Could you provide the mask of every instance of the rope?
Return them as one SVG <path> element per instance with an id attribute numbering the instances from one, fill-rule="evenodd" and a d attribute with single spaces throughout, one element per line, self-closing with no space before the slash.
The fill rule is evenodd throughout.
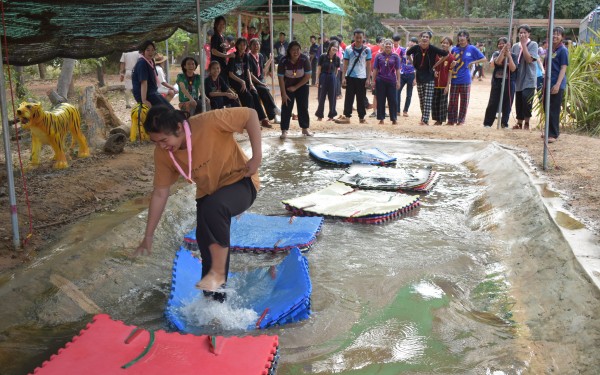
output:
<path id="1" fill-rule="evenodd" d="M 132 366 L 144 357 L 149 351 L 153 345 L 155 340 L 155 336 L 154 331 L 149 331 L 149 336 L 150 336 L 148 345 L 146 347 L 136 358 L 120 367 L 123 369 L 126 369 Z M 137 332 L 134 330 L 129 336 L 133 335 Z"/>
<path id="2" fill-rule="evenodd" d="M 25 247 L 33 234 L 33 229 L 31 207 L 27 185 L 27 180 L 25 176 L 22 159 L 19 138 L 19 127 L 15 120 L 15 129 L 17 149 L 19 164 L 27 209 L 28 216 L 29 230 L 27 234 L 22 241 L 22 246 Z M 13 118 L 16 119 L 16 111 L 15 107 L 13 86 L 12 81 L 11 68 L 9 60 L 7 36 L 5 18 L 4 1 L 0 1 L 0 10 L 2 17 L 2 24 L 4 36 L 3 44 L 5 49 L 5 59 L 8 67 L 7 71 L 8 71 L 9 84 L 13 114 Z M 6 163 L 12 162 L 12 160 L 6 160 Z"/>

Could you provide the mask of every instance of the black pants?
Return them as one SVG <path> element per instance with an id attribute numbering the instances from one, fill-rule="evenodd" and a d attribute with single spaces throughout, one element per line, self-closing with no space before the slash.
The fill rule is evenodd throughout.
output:
<path id="1" fill-rule="evenodd" d="M 294 103 L 295 101 L 297 104 L 296 109 L 298 113 L 298 118 L 299 124 L 302 129 L 308 129 L 310 121 L 309 118 L 308 106 L 309 98 L 309 85 L 303 85 L 294 92 L 287 91 L 287 95 L 290 100 L 286 103 L 283 103 L 281 110 L 281 120 L 280 127 L 282 131 L 288 131 Z"/>
<path id="2" fill-rule="evenodd" d="M 558 93 L 550 95 L 550 99 L 549 122 L 548 137 L 553 138 L 558 138 L 560 134 L 560 115 L 564 93 L 564 89 L 560 89 Z M 544 111 L 545 109 L 545 98 L 542 98 L 544 105 Z"/>
<path id="3" fill-rule="evenodd" d="M 515 103 L 516 116 L 517 120 L 521 120 L 528 119 L 532 116 L 532 112 L 533 100 L 535 93 L 535 88 L 527 88 L 522 91 L 516 92 Z"/>
<path id="4" fill-rule="evenodd" d="M 499 105 L 502 86 L 502 78 L 493 78 L 491 88 L 490 95 L 485 114 L 483 125 L 486 126 L 492 126 L 496 118 Z M 508 123 L 510 118 L 510 114 L 514 96 L 515 86 L 515 82 L 510 80 L 506 80 L 504 91 L 504 96 L 502 106 L 501 127 L 508 127 Z"/>
<path id="5" fill-rule="evenodd" d="M 255 199 L 257 192 L 250 178 L 245 178 L 235 183 L 223 187 L 212 194 L 203 197 L 196 200 L 197 210 L 197 220 L 196 237 L 202 261 L 202 277 L 206 276 L 212 265 L 212 259 L 209 248 L 210 245 L 215 244 L 229 248 L 230 244 L 230 234 L 231 218 L 244 212 L 251 206 Z M 224 299 L 223 293 L 205 293 L 205 295 L 213 295 L 215 299 Z M 229 271 L 229 263 L 230 259 L 228 251 L 225 273 L 226 278 Z"/>
<path id="6" fill-rule="evenodd" d="M 311 78 L 311 85 L 315 85 L 316 83 L 316 75 L 318 59 L 315 56 L 311 61 L 311 71 L 312 69 Z"/>
<path id="7" fill-rule="evenodd" d="M 397 97 L 396 82 L 391 82 L 377 79 L 376 84 L 377 112 L 377 120 L 384 120 L 385 116 L 386 100 L 387 98 L 388 106 L 393 110 L 390 110 L 390 118 L 393 122 L 397 120 L 397 111 L 392 109 L 397 108 L 396 97 Z"/>
<path id="8" fill-rule="evenodd" d="M 335 72 L 330 73 L 321 73 L 319 79 L 318 103 L 318 107 L 314 115 L 319 118 L 324 118 L 324 112 L 325 100 L 328 99 L 329 103 L 328 118 L 333 118 L 337 116 L 336 105 L 337 98 L 336 93 L 337 79 Z"/>
<path id="9" fill-rule="evenodd" d="M 406 98 L 404 107 L 403 112 L 408 112 L 411 102 L 412 95 L 413 89 L 413 83 L 415 79 L 415 73 L 408 74 L 401 74 L 401 85 L 397 95 L 397 112 L 400 113 L 401 109 L 401 94 L 404 87 L 406 84 Z"/>
<path id="10" fill-rule="evenodd" d="M 240 84 L 236 81 L 232 79 L 231 82 L 231 86 L 236 92 L 240 101 L 242 106 L 255 109 L 257 112 L 259 120 L 262 120 L 267 118 L 262 106 L 260 103 L 260 99 L 258 95 L 257 91 L 250 90 L 247 81 L 246 84 L 246 90 L 242 92 Z"/>
<path id="11" fill-rule="evenodd" d="M 223 96 L 219 96 L 217 97 L 213 97 L 210 99 L 210 103 L 211 109 L 221 109 L 227 107 L 225 106 L 235 107 L 239 107 L 238 101 L 236 100 L 230 99 L 227 97 Z"/>
<path id="12" fill-rule="evenodd" d="M 344 104 L 344 108 L 343 113 L 345 117 L 351 117 L 352 113 L 352 108 L 354 101 L 355 96 L 356 98 L 356 106 L 358 114 L 359 119 L 364 119 L 366 112 L 365 106 L 366 100 L 366 89 L 365 85 L 366 81 L 366 78 L 362 78 L 346 77 L 346 92 Z"/>
<path id="13" fill-rule="evenodd" d="M 275 111 L 276 105 L 268 87 L 266 85 L 262 85 L 258 84 L 259 85 L 255 85 L 259 99 L 258 106 L 261 102 L 264 107 L 264 109 L 269 120 L 273 120 L 275 117 Z"/>

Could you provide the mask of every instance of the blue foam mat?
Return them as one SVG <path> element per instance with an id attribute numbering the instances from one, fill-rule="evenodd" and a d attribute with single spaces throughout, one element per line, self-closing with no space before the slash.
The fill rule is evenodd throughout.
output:
<path id="1" fill-rule="evenodd" d="M 235 250 L 274 251 L 288 250 L 294 247 L 297 247 L 302 250 L 308 249 L 314 242 L 321 229 L 324 219 L 321 217 L 302 217 L 268 216 L 251 213 L 243 213 L 243 214 L 232 218 L 231 229 L 230 249 Z M 184 241 L 188 243 L 196 243 L 196 228 L 185 235 Z"/>
<path id="2" fill-rule="evenodd" d="M 246 272 L 231 273 L 229 277 L 230 282 L 236 278 L 244 278 L 244 282 L 236 292 L 246 297 L 247 305 L 239 307 L 253 309 L 261 318 L 258 322 L 247 327 L 248 330 L 259 329 L 296 322 L 308 318 L 310 314 L 310 298 L 312 291 L 312 286 L 309 275 L 307 259 L 301 254 L 298 248 L 293 248 L 281 263 L 273 267 L 261 268 Z M 183 332 L 192 332 L 181 315 L 180 308 L 198 298 L 204 298 L 201 291 L 196 288 L 195 284 L 199 281 L 202 269 L 201 261 L 195 257 L 188 250 L 181 248 L 177 253 L 174 263 L 171 293 L 165 313 L 167 319 L 171 325 Z"/>
<path id="3" fill-rule="evenodd" d="M 397 159 L 376 148 L 362 149 L 356 149 L 349 147 L 344 148 L 327 144 L 321 144 L 323 145 L 310 146 L 308 147 L 309 155 L 322 162 L 343 166 L 348 166 L 354 163 L 376 165 L 382 165 L 394 163 Z"/>

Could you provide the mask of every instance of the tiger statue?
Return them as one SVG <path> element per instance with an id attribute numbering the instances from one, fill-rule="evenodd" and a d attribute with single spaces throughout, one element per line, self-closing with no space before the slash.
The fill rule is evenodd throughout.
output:
<path id="1" fill-rule="evenodd" d="M 150 139 L 143 126 L 149 109 L 146 105 L 139 103 L 133 107 L 131 111 L 131 118 L 130 141 L 132 143 L 136 141 L 138 137 L 138 131 L 141 133 L 140 136 L 141 141 L 149 141 Z"/>
<path id="2" fill-rule="evenodd" d="M 87 141 L 81 129 L 81 118 L 78 109 L 74 106 L 68 103 L 61 103 L 50 111 L 45 111 L 42 107 L 41 103 L 36 103 L 22 102 L 17 111 L 17 120 L 23 125 L 23 129 L 28 129 L 31 133 L 31 167 L 35 167 L 39 165 L 39 156 L 43 144 L 47 144 L 51 146 L 54 152 L 54 169 L 63 169 L 68 167 L 67 156 L 65 152 L 68 133 L 71 133 L 71 138 L 70 151 L 74 148 L 76 140 L 79 146 L 78 157 L 84 158 L 90 156 L 90 152 L 88 146 Z"/>

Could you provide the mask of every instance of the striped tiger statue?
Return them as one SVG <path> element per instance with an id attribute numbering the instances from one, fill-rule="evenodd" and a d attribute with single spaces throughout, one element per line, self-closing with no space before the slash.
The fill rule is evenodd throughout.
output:
<path id="1" fill-rule="evenodd" d="M 146 105 L 139 103 L 133 107 L 131 111 L 131 119 L 130 138 L 130 142 L 135 142 L 138 137 L 138 131 L 140 134 L 140 141 L 149 141 L 150 139 L 143 126 L 147 113 L 149 109 Z"/>
<path id="2" fill-rule="evenodd" d="M 54 152 L 54 169 L 63 169 L 68 167 L 66 151 L 67 136 L 71 134 L 71 142 L 69 150 L 73 150 L 76 140 L 79 146 L 78 153 L 78 157 L 83 158 L 88 157 L 90 153 L 86 139 L 81 129 L 81 118 L 78 109 L 73 105 L 66 103 L 61 103 L 50 111 L 45 111 L 42 107 L 41 103 L 33 103 L 23 102 L 17 110 L 17 120 L 23 125 L 23 129 L 28 129 L 31 133 L 31 167 L 35 167 L 39 165 L 39 158 L 42 145 L 46 144 L 51 146 Z"/>

